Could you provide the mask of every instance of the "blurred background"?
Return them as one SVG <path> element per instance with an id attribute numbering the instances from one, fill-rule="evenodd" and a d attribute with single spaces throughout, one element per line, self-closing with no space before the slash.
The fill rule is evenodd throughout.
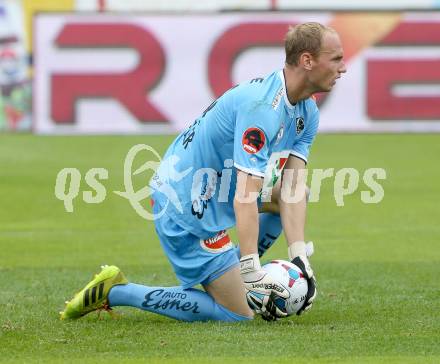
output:
<path id="1" fill-rule="evenodd" d="M 319 95 L 321 132 L 440 132 L 440 17 L 438 0 L 390 0 L 386 1 L 316 0 L 299 1 L 277 0 L 215 0 L 195 1 L 187 0 L 165 1 L 133 0 L 0 0 L 0 132 L 19 132 L 45 134 L 166 134 L 182 130 L 211 102 L 229 88 L 242 81 L 269 73 L 283 66 L 283 37 L 289 25 L 307 21 L 318 21 L 331 26 L 339 32 L 343 42 L 348 73 L 340 80 L 330 95 Z"/>
<path id="2" fill-rule="evenodd" d="M 440 0 L 174 0 L 0 0 L 0 362 L 99 362 L 160 362 L 154 358 L 167 358 L 179 363 L 296 362 L 313 363 L 440 363 L 439 215 L 440 175 L 440 115 Z M 319 203 L 309 203 L 306 237 L 315 241 L 313 265 L 319 284 L 319 295 L 313 313 L 269 326 L 256 319 L 250 326 L 180 325 L 158 316 L 135 310 L 124 310 L 124 320 L 88 318 L 68 325 L 57 318 L 71 294 L 90 279 L 92 273 L 103 263 L 119 265 L 131 281 L 156 286 L 178 284 L 158 241 L 153 222 L 142 218 L 121 192 L 135 190 L 137 199 L 154 171 L 132 172 L 163 154 L 177 132 L 190 125 L 212 101 L 233 85 L 283 68 L 284 59 L 283 39 L 289 25 L 314 20 L 332 26 L 341 36 L 348 70 L 329 94 L 316 96 L 321 110 L 320 132 L 313 147 L 308 170 L 353 172 L 351 192 L 346 194 L 344 208 L 336 203 L 336 177 L 323 180 Z M 387 179 L 378 179 L 386 194 L 380 203 L 363 203 L 372 190 L 364 181 L 369 168 L 383 168 Z M 124 174 L 127 153 L 138 144 L 149 144 L 157 153 L 142 152 Z M 279 241 L 264 257 L 263 263 L 271 259 L 286 259 L 286 241 Z M 64 191 L 57 193 L 57 176 L 68 167 L 72 174 L 64 180 Z M 71 196 L 72 212 L 67 211 L 61 192 Z M 149 197 L 145 195 L 138 205 L 150 209 Z M 233 229 L 230 237 L 237 242 Z"/>

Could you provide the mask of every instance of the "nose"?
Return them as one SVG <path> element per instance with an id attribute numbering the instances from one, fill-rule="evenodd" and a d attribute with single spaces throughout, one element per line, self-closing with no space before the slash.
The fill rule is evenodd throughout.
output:
<path id="1" fill-rule="evenodd" d="M 345 63 L 342 61 L 341 68 L 340 66 L 339 73 L 346 73 L 347 71 Z"/>

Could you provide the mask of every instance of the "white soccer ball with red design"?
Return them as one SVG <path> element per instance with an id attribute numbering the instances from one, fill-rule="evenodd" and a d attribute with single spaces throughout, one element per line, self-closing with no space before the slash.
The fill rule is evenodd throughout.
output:
<path id="1" fill-rule="evenodd" d="M 280 284 L 286 288 L 289 293 L 289 297 L 286 299 L 279 297 L 275 299 L 275 304 L 281 309 L 286 311 L 288 315 L 296 314 L 303 305 L 307 294 L 308 288 L 307 280 L 304 277 L 300 269 L 294 264 L 290 262 L 282 260 L 275 260 L 261 267 L 266 271 Z"/>

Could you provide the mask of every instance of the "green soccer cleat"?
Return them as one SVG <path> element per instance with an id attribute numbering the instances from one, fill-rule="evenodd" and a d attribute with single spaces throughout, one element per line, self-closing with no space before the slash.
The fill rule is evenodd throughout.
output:
<path id="1" fill-rule="evenodd" d="M 93 311 L 102 310 L 110 311 L 111 310 L 108 305 L 108 294 L 111 288 L 116 285 L 123 285 L 128 283 L 128 281 L 118 267 L 114 266 L 103 265 L 100 273 L 95 275 L 94 279 L 90 282 L 79 292 L 70 301 L 66 301 L 66 307 L 60 314 L 60 319 L 77 319 Z"/>

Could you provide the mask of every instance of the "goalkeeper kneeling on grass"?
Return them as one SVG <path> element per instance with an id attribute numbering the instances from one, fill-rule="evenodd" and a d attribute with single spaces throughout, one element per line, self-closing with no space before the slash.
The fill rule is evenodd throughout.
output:
<path id="1" fill-rule="evenodd" d="M 130 283 L 116 266 L 105 266 L 97 276 L 67 304 L 60 318 L 78 318 L 90 312 L 117 306 L 130 306 L 185 321 L 239 321 L 252 319 L 255 311 L 269 321 L 286 316 L 285 312 L 274 304 L 274 298 L 287 296 L 286 290 L 261 268 L 259 258 L 284 230 L 288 245 L 289 259 L 300 268 L 308 283 L 308 292 L 300 313 L 310 309 L 316 294 L 315 277 L 307 256 L 304 234 L 306 215 L 305 176 L 297 171 L 305 169 L 310 148 L 318 128 L 319 113 L 313 97 L 313 93 L 330 91 L 339 77 L 346 71 L 340 39 L 335 31 L 318 23 L 306 23 L 290 28 L 285 39 L 286 58 L 284 67 L 263 78 L 256 78 L 232 88 L 211 104 L 171 145 L 150 184 L 154 191 L 152 198 L 156 230 L 163 248 L 181 284 L 176 287 L 153 287 Z M 274 179 L 270 202 L 261 202 L 264 175 L 277 176 L 283 176 L 278 182 Z M 225 231 L 235 225 L 238 233 L 239 249 L 235 248 Z M 283 200 L 281 190 L 292 196 L 295 191 L 304 191 L 295 204 Z M 204 291 L 192 288 L 199 284 L 203 285 Z M 275 170 L 268 171 L 268 166 L 275 164 Z"/>

